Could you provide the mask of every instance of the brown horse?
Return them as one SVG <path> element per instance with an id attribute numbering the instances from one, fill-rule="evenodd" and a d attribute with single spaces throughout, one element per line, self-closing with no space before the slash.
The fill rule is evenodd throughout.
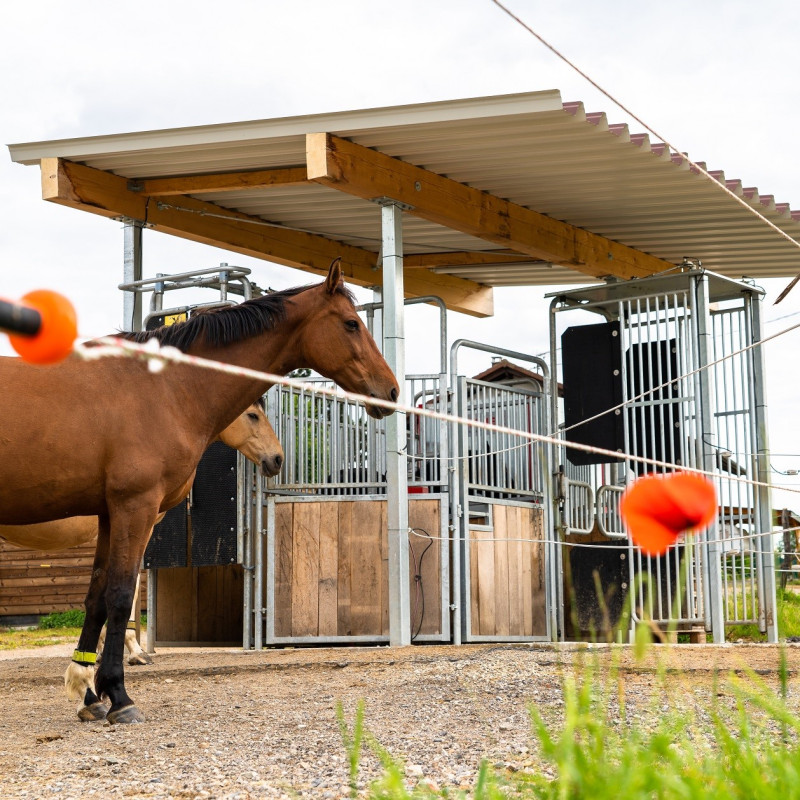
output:
<path id="1" fill-rule="evenodd" d="M 218 440 L 240 452 L 268 477 L 278 474 L 282 466 L 284 455 L 282 448 L 264 410 L 263 399 L 259 399 L 219 434 Z M 91 542 L 98 534 L 98 518 L 94 516 L 83 516 L 26 525 L 8 526 L 0 525 L 0 538 L 21 547 L 50 552 L 64 550 Z M 128 653 L 127 664 L 132 665 L 153 663 L 151 658 L 143 651 L 138 642 L 131 622 L 135 622 L 138 609 L 132 609 L 125 638 L 125 649 Z M 82 682 L 77 685 L 67 685 L 67 692 L 72 699 L 84 701 L 87 689 L 93 689 L 93 683 L 87 686 Z M 86 707 L 83 702 L 78 711 L 79 717 L 92 719 L 101 718 L 105 710 L 103 706 Z M 89 677 L 86 670 L 80 670 L 78 675 L 70 675 L 74 679 L 85 680 Z M 98 650 L 102 648 L 106 636 L 103 630 L 98 643 Z M 138 576 L 134 597 L 138 596 L 139 583 Z"/>
<path id="2" fill-rule="evenodd" d="M 284 455 L 282 447 L 265 413 L 262 401 L 254 403 L 221 432 L 217 439 L 242 453 L 247 459 L 260 468 L 263 474 L 270 477 L 278 474 L 282 466 Z M 20 547 L 50 552 L 55 552 L 86 544 L 96 537 L 98 532 L 98 516 L 80 516 L 24 525 L 0 525 L 0 538 Z"/>
<path id="3" fill-rule="evenodd" d="M 86 622 L 70 670 L 93 669 L 80 654 L 94 654 L 102 625 L 108 619 L 108 633 L 95 680 L 98 695 L 110 700 L 109 722 L 136 722 L 144 720 L 125 690 L 122 659 L 125 633 L 141 558 L 156 517 L 179 502 L 190 486 L 200 457 L 214 438 L 269 387 L 267 382 L 176 363 L 155 374 L 139 359 L 111 358 L 84 361 L 74 356 L 52 367 L 36 367 L 12 358 L 0 360 L 0 524 L 25 524 L 79 515 L 98 515 L 99 528 L 92 580 L 86 599 Z M 357 314 L 352 297 L 345 287 L 337 258 L 323 283 L 271 294 L 230 307 L 213 309 L 167 328 L 125 336 L 138 342 L 153 338 L 190 354 L 279 375 L 304 366 L 318 371 L 344 388 L 376 399 L 394 401 L 398 395 L 398 383 Z M 378 419 L 390 412 L 369 404 L 366 411 Z"/>

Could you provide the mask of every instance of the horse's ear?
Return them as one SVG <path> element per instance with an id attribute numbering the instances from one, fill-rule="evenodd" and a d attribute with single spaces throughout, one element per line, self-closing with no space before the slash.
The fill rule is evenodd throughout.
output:
<path id="1" fill-rule="evenodd" d="M 331 263 L 325 284 L 326 292 L 329 294 L 334 294 L 343 282 L 343 277 L 341 267 L 341 257 L 336 257 Z"/>

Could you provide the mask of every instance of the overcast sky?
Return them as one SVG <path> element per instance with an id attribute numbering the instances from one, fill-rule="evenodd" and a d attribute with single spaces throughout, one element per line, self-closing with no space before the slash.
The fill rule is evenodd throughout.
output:
<path id="1" fill-rule="evenodd" d="M 303 0 L 213 3 L 141 0 L 135 3 L 29 1 L 4 5 L 0 40 L 0 142 L 14 143 L 541 90 L 560 89 L 564 101 L 583 100 L 588 111 L 606 111 L 610 122 L 627 122 L 627 117 L 488 0 L 416 0 L 392 3 Z M 684 152 L 796 209 L 800 208 L 800 164 L 795 154 L 800 115 L 796 70 L 800 4 L 786 0 L 760 3 L 713 0 L 661 4 L 614 0 L 508 0 L 511 9 Z M 34 288 L 49 287 L 66 293 L 77 306 L 82 336 L 96 336 L 121 325 L 122 230 L 119 223 L 41 201 L 38 168 L 14 165 L 5 149 L 0 154 L 0 294 L 13 299 Z M 545 289 L 495 290 L 495 318 L 481 321 L 455 314 L 450 317 L 451 339 L 463 336 L 535 353 L 548 349 Z M 796 424 L 798 331 L 768 346 L 770 429 L 776 469 L 800 468 L 800 426 Z M 144 274 L 216 266 L 221 260 L 250 267 L 259 285 L 280 288 L 308 282 L 308 275 L 159 234 L 145 232 Z M 800 320 L 800 303 L 800 287 L 775 309 L 771 305 L 786 280 L 765 281 L 767 335 Z M 410 371 L 433 369 L 424 342 L 436 320 L 431 310 L 416 308 L 408 326 Z M 776 492 L 775 504 L 800 510 L 800 496 Z M 800 480 L 773 476 L 797 489 Z"/>

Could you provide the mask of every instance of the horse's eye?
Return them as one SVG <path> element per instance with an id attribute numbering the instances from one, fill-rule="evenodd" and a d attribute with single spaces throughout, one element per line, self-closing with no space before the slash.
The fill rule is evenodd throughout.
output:
<path id="1" fill-rule="evenodd" d="M 254 421 L 258 421 L 259 419 L 259 415 L 253 412 L 249 412 L 247 416 L 250 420 Z"/>
<path id="2" fill-rule="evenodd" d="M 358 320 L 351 319 L 346 321 L 345 324 L 348 330 L 353 331 L 358 330 L 359 326 Z"/>

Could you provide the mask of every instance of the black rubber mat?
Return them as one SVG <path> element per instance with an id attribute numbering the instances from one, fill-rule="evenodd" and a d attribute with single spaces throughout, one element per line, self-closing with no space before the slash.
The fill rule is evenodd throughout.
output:
<path id="1" fill-rule="evenodd" d="M 235 563 L 237 554 L 236 541 L 236 486 L 237 482 L 236 465 L 236 451 L 220 442 L 215 442 L 207 450 L 198 467 L 193 489 L 193 500 L 191 512 L 192 531 L 191 566 L 208 566 Z"/>

